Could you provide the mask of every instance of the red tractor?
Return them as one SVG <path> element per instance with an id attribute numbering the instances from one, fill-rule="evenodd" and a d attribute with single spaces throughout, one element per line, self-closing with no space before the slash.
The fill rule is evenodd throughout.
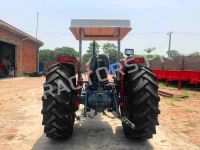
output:
<path id="1" fill-rule="evenodd" d="M 5 76 L 6 67 L 4 63 L 0 62 L 0 78 L 2 77 L 6 77 Z"/>
<path id="2" fill-rule="evenodd" d="M 59 63 L 49 68 L 46 74 L 46 81 L 44 85 L 44 94 L 42 98 L 43 104 L 43 110 L 42 108 L 44 131 L 47 137 L 54 139 L 62 139 L 70 137 L 72 135 L 75 118 L 80 119 L 76 114 L 80 104 L 84 105 L 83 117 L 91 117 L 91 111 L 94 117 L 98 112 L 104 112 L 105 110 L 114 114 L 114 116 L 121 120 L 125 136 L 132 139 L 147 139 L 152 138 L 152 135 L 156 133 L 156 125 L 158 125 L 158 114 L 160 113 L 158 104 L 160 99 L 158 95 L 158 86 L 156 81 L 156 77 L 149 68 L 145 67 L 143 58 L 134 58 L 132 49 L 126 49 L 125 52 L 127 58 L 120 61 L 120 42 L 128 33 L 132 29 L 129 20 L 103 20 L 81 19 L 76 19 L 71 21 L 71 25 L 70 30 L 78 41 L 79 39 L 79 58 L 65 56 L 58 58 Z M 117 63 L 113 65 L 109 65 L 109 60 L 106 54 L 95 54 L 95 40 L 106 40 L 117 41 L 118 45 L 117 59 Z M 82 62 L 82 40 L 90 40 L 94 41 L 93 54 L 88 64 L 89 73 L 87 81 L 82 80 L 81 76 L 83 71 Z M 108 79 L 108 75 L 110 71 L 114 74 L 114 82 L 110 82 Z"/>

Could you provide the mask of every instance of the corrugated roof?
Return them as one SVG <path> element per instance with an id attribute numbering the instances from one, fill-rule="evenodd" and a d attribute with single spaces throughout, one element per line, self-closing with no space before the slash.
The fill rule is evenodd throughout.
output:
<path id="1" fill-rule="evenodd" d="M 21 37 L 26 38 L 33 42 L 34 42 L 40 46 L 43 46 L 44 43 L 36 38 L 35 38 L 32 36 L 22 31 L 11 25 L 0 19 L 0 27 L 3 27 L 8 30 L 8 31 L 13 33 Z"/>

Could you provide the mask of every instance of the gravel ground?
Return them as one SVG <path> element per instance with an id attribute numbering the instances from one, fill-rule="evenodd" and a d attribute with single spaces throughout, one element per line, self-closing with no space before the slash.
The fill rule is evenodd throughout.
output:
<path id="1" fill-rule="evenodd" d="M 199 104 L 200 92 L 190 91 L 183 91 L 190 96 L 187 100 L 165 98 L 161 97 L 160 110 L 161 108 L 161 114 L 159 118 L 160 122 L 160 125 L 157 129 L 157 134 L 152 139 L 145 141 L 134 141 L 126 139 L 123 133 L 120 120 L 112 119 L 106 116 L 99 114 L 93 119 L 87 118 L 81 127 L 78 121 L 75 124 L 73 135 L 70 139 L 63 141 L 56 142 L 45 137 L 41 123 L 42 118 L 41 113 L 41 107 L 42 85 L 44 82 L 44 77 L 40 78 L 20 78 L 0 80 L 0 88 L 1 86 L 0 95 L 0 149 L 3 150 L 56 150 L 54 149 L 61 150 L 67 149 L 74 150 L 86 150 L 84 149 L 92 150 L 96 149 L 97 150 L 152 150 L 196 150 L 200 149 L 199 133 L 200 129 L 199 125 L 200 121 L 199 110 Z"/>

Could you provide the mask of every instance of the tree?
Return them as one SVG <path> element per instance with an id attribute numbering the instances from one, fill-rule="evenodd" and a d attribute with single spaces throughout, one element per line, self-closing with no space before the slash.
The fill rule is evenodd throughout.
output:
<path id="1" fill-rule="evenodd" d="M 200 56 L 200 52 L 194 52 L 188 55 L 189 56 Z"/>
<path id="2" fill-rule="evenodd" d="M 117 48 L 114 44 L 110 43 L 105 43 L 102 48 L 104 53 L 109 55 L 110 52 L 114 50 L 115 50 L 116 52 Z"/>
<path id="3" fill-rule="evenodd" d="M 144 49 L 145 52 L 149 54 L 157 49 L 155 48 L 157 47 L 154 47 L 150 48 Z"/>
<path id="4" fill-rule="evenodd" d="M 90 55 L 88 54 L 84 54 L 82 57 L 82 63 L 85 64 L 89 61 L 90 57 Z"/>
<path id="5" fill-rule="evenodd" d="M 166 53 L 168 54 L 169 52 L 169 56 L 172 58 L 174 58 L 182 55 L 181 54 L 179 51 L 175 50 L 169 50 L 171 51 Z"/>
<path id="6" fill-rule="evenodd" d="M 115 61 L 117 58 L 117 48 L 114 44 L 110 43 L 105 43 L 102 48 L 104 53 L 108 55 L 110 60 L 113 61 Z M 120 58 L 124 58 L 123 54 L 124 53 L 120 52 Z"/>
<path id="7" fill-rule="evenodd" d="M 153 58 L 156 59 L 163 57 L 164 56 L 161 56 L 157 54 L 153 55 Z"/>
<path id="8" fill-rule="evenodd" d="M 74 48 L 68 47 L 62 47 L 60 48 L 56 48 L 54 51 L 55 55 L 57 55 L 57 57 L 62 56 L 67 56 L 78 57 L 79 55 L 80 54 L 76 51 L 75 50 Z"/>
<path id="9" fill-rule="evenodd" d="M 40 50 L 39 53 L 39 60 L 42 61 L 54 61 L 55 59 L 53 56 L 53 51 L 49 49 L 42 49 L 44 50 Z"/>
<path id="10" fill-rule="evenodd" d="M 148 48 L 143 50 L 147 53 L 146 58 L 147 59 L 151 60 L 152 59 L 154 58 L 154 55 L 150 54 L 157 49 L 155 48 L 157 47 L 151 47 L 153 48 Z"/>
<path id="11" fill-rule="evenodd" d="M 57 48 L 53 50 L 48 49 L 44 49 L 39 51 L 39 60 L 42 61 L 56 61 L 58 57 L 63 56 L 67 56 L 78 57 L 79 55 L 80 54 L 76 51 L 75 50 L 74 48 L 68 47 L 60 47 L 62 48 Z"/>
<path id="12" fill-rule="evenodd" d="M 88 47 L 87 54 L 89 54 L 91 57 L 93 54 L 93 42 L 91 42 Z M 100 45 L 96 42 L 95 43 L 95 53 L 98 54 L 99 52 Z"/>

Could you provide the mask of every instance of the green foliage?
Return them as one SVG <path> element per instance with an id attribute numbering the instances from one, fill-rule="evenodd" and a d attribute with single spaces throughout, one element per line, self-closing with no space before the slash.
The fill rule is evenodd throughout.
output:
<path id="1" fill-rule="evenodd" d="M 82 57 L 82 63 L 85 64 L 89 61 L 90 57 L 90 55 L 88 54 L 84 54 Z"/>
<path id="2" fill-rule="evenodd" d="M 91 42 L 88 47 L 87 54 L 89 54 L 91 57 L 93 54 L 93 42 Z M 95 53 L 98 54 L 99 54 L 100 45 L 96 42 L 95 43 Z"/>
<path id="3" fill-rule="evenodd" d="M 159 88 L 165 89 L 166 88 L 166 84 L 162 82 L 159 82 Z"/>
<path id="4" fill-rule="evenodd" d="M 182 56 L 180 52 L 176 50 L 169 50 L 171 51 L 166 53 L 172 58 L 175 58 L 179 56 Z"/>
<path id="5" fill-rule="evenodd" d="M 194 52 L 188 55 L 189 56 L 200 56 L 200 52 Z"/>
<path id="6" fill-rule="evenodd" d="M 156 54 L 152 56 L 154 57 L 152 58 L 156 59 L 162 57 L 160 55 Z"/>
<path id="7" fill-rule="evenodd" d="M 178 97 L 172 97 L 172 100 L 179 102 L 184 100 Z"/>
<path id="8" fill-rule="evenodd" d="M 156 50 L 156 47 L 151 47 L 153 48 L 148 48 L 143 50 L 147 53 L 147 55 L 145 55 L 145 57 L 147 60 L 151 60 L 155 58 L 156 57 L 158 57 L 152 54 L 149 54 Z"/>
<path id="9" fill-rule="evenodd" d="M 102 48 L 104 53 L 109 55 L 109 53 L 113 51 L 117 51 L 117 48 L 114 44 L 110 43 L 105 43 Z"/>
<path id="10" fill-rule="evenodd" d="M 110 43 L 105 43 L 102 48 L 104 53 L 108 55 L 110 60 L 116 60 L 117 58 L 117 48 L 114 44 Z M 124 58 L 122 51 L 120 54 L 120 58 Z"/>
<path id="11" fill-rule="evenodd" d="M 63 47 L 61 48 L 56 48 L 54 51 L 54 53 L 58 56 L 67 56 L 78 57 L 79 55 L 80 54 L 76 51 L 75 50 L 74 48 L 68 47 Z"/>
<path id="12" fill-rule="evenodd" d="M 154 47 L 150 48 L 144 49 L 145 52 L 149 54 L 157 49 L 155 48 L 157 47 Z"/>
<path id="13" fill-rule="evenodd" d="M 62 48 L 57 48 L 53 50 L 48 49 L 40 50 L 39 53 L 39 60 L 42 61 L 56 61 L 59 56 L 69 56 L 78 57 L 79 55 L 80 54 L 76 51 L 75 50 L 74 48 L 68 47 L 60 47 Z"/>
<path id="14" fill-rule="evenodd" d="M 157 59 L 161 57 L 160 55 L 156 54 L 152 55 L 154 54 L 151 54 L 147 55 L 142 56 L 145 57 L 146 60 L 152 60 Z"/>
<path id="15" fill-rule="evenodd" d="M 54 51 L 53 51 L 49 49 L 42 49 L 44 50 L 40 50 L 39 53 L 39 60 L 42 61 L 53 61 L 55 58 L 53 56 Z"/>

